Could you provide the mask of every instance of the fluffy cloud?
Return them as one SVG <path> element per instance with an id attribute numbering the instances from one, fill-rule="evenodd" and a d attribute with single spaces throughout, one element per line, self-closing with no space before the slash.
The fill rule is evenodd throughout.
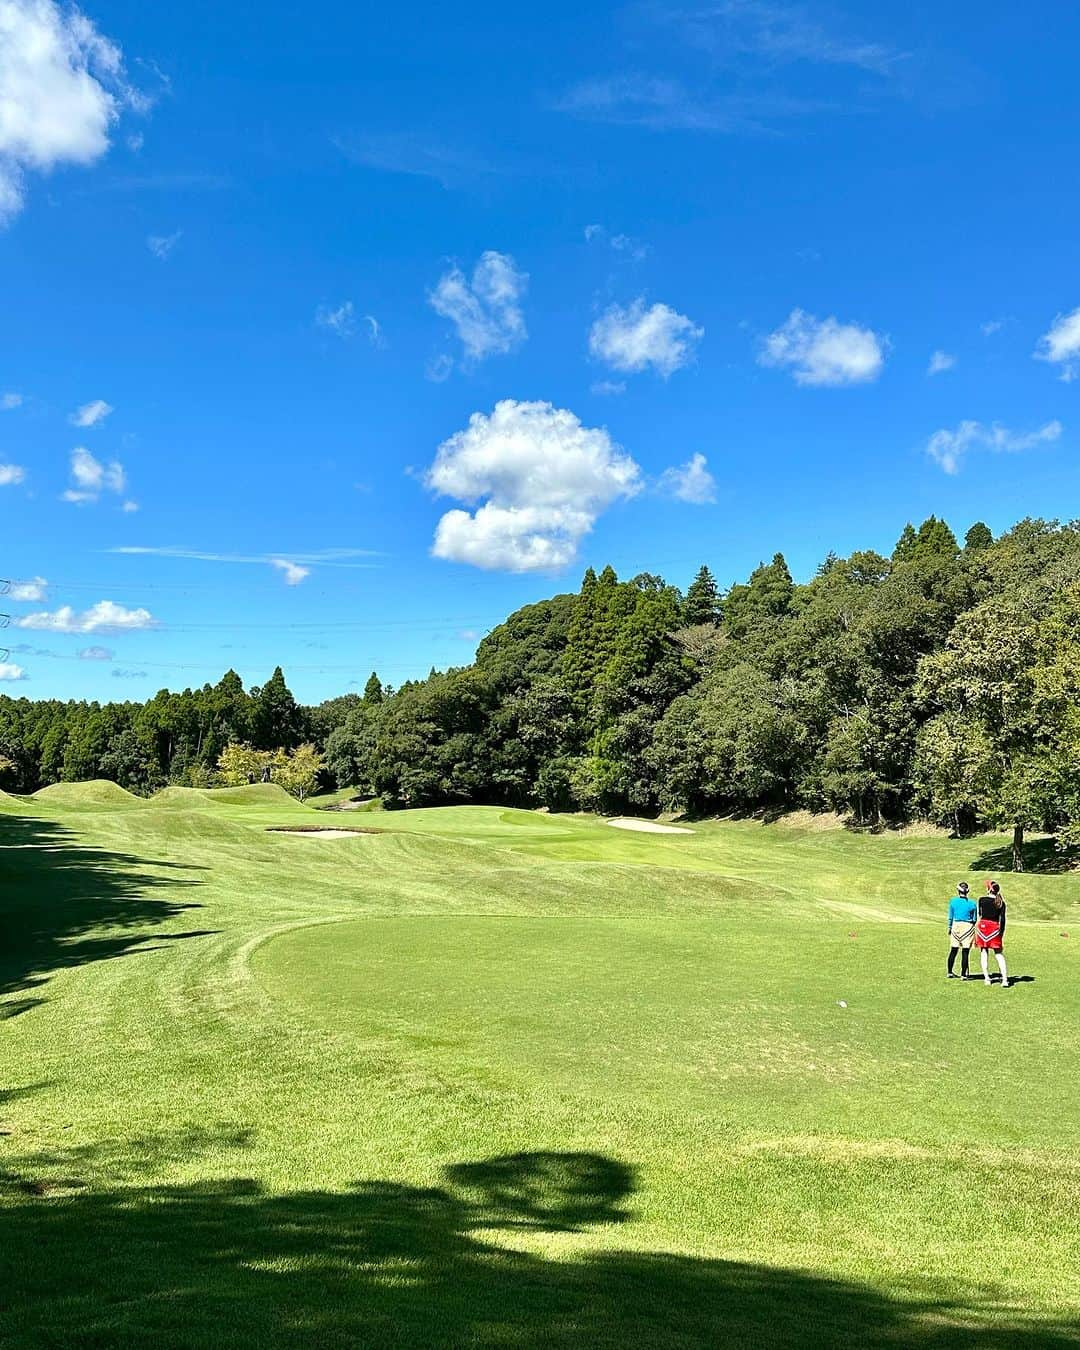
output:
<path id="1" fill-rule="evenodd" d="M 0 681 L 18 681 L 25 678 L 25 672 L 23 668 L 17 664 L 9 662 L 0 662 Z"/>
<path id="2" fill-rule="evenodd" d="M 486 568 L 521 572 L 559 568 L 574 560 L 580 540 L 590 531 L 598 514 L 620 497 L 630 497 L 640 489 L 640 470 L 602 428 L 586 428 L 572 412 L 547 403 L 506 400 L 498 402 L 490 416 L 474 413 L 467 426 L 440 446 L 425 482 L 437 492 L 471 504 L 487 499 L 473 512 L 457 509 L 446 512 L 438 523 L 432 551 L 434 556 Z"/>
<path id="3" fill-rule="evenodd" d="M 716 499 L 716 485 L 714 477 L 708 469 L 706 457 L 700 453 L 696 453 L 685 464 L 668 468 L 660 477 L 659 486 L 661 491 L 687 503 L 701 505 L 714 503 Z"/>
<path id="4" fill-rule="evenodd" d="M 810 386 L 843 386 L 876 380 L 882 369 L 887 340 L 871 330 L 852 323 L 842 324 L 834 316 L 821 320 L 799 309 L 794 309 L 782 326 L 765 338 L 758 359 L 761 365 L 776 367 L 791 367 L 796 384 Z"/>
<path id="5" fill-rule="evenodd" d="M 147 237 L 146 243 L 148 249 L 154 257 L 161 261 L 166 261 L 170 256 L 184 233 L 180 228 L 169 235 L 151 235 Z"/>
<path id="6" fill-rule="evenodd" d="M 83 405 L 68 418 L 73 425 L 82 428 L 92 427 L 105 420 L 114 408 L 103 399 L 97 399 Z"/>
<path id="7" fill-rule="evenodd" d="M 613 304 L 591 327 L 588 346 L 592 355 L 622 372 L 639 372 L 651 366 L 665 378 L 692 360 L 696 346 L 705 330 L 665 304 L 657 303 L 646 309 L 644 299 L 640 297 L 627 308 Z"/>
<path id="8" fill-rule="evenodd" d="M 1057 316 L 1047 333 L 1040 338 L 1035 353 L 1036 358 L 1058 365 L 1061 369 L 1061 378 L 1068 382 L 1080 375 L 1080 306 L 1068 314 Z"/>
<path id="9" fill-rule="evenodd" d="M 469 280 L 457 265 L 442 276 L 428 299 L 436 312 L 453 323 L 469 361 L 479 361 L 490 355 L 506 353 L 522 343 L 527 335 L 521 304 L 527 288 L 528 274 L 518 269 L 512 256 L 489 250 L 483 253 Z"/>
<path id="10" fill-rule="evenodd" d="M 0 0 L 0 224 L 16 215 L 24 203 L 26 173 L 46 173 L 63 164 L 89 165 L 101 158 L 109 147 L 109 130 L 124 105 L 139 107 L 147 102 L 126 83 L 120 49 L 102 35 L 78 9 L 58 6 L 53 0 Z"/>
<path id="11" fill-rule="evenodd" d="M 293 586 L 300 584 L 310 573 L 310 569 L 285 559 L 277 558 L 272 558 L 269 565 L 282 572 L 286 585 Z"/>
<path id="12" fill-rule="evenodd" d="M 11 464 L 0 464 L 0 487 L 15 485 L 25 481 L 26 471 L 22 466 Z"/>
<path id="13" fill-rule="evenodd" d="M 999 452 L 1020 452 L 1059 440 L 1063 429 L 1059 421 L 1054 420 L 1029 433 L 1014 433 L 996 423 L 990 426 L 971 420 L 964 420 L 954 430 L 940 429 L 931 436 L 926 447 L 927 454 L 949 475 L 958 473 L 963 457 L 973 449 L 986 449 Z"/>
<path id="14" fill-rule="evenodd" d="M 11 391 L 0 394 L 0 411 L 8 411 L 13 410 L 21 406 L 23 402 L 23 396 L 16 392 Z"/>
<path id="15" fill-rule="evenodd" d="M 121 495 L 126 487 L 126 477 L 122 465 L 115 461 L 105 464 L 96 459 L 85 447 L 76 447 L 71 456 L 70 465 L 72 484 L 61 496 L 64 501 L 82 505 L 96 502 L 104 490 Z"/>
<path id="16" fill-rule="evenodd" d="M 155 627 L 158 623 L 148 611 L 142 608 L 130 609 L 110 600 L 102 600 L 79 614 L 70 606 L 63 606 L 55 611 L 41 611 L 16 618 L 13 622 L 17 628 L 64 633 L 81 633 L 142 630 Z"/>
<path id="17" fill-rule="evenodd" d="M 954 356 L 939 349 L 932 353 L 927 370 L 927 376 L 933 376 L 948 371 L 955 366 L 957 360 Z"/>
<path id="18" fill-rule="evenodd" d="M 31 579 L 12 582 L 9 591 L 10 598 L 17 601 L 26 602 L 39 602 L 45 599 L 47 588 L 47 582 L 45 578 L 37 576 Z"/>
<path id="19" fill-rule="evenodd" d="M 79 650 L 77 655 L 80 660 L 91 661 L 112 661 L 114 658 L 114 654 L 110 649 L 100 646 L 95 645 Z"/>

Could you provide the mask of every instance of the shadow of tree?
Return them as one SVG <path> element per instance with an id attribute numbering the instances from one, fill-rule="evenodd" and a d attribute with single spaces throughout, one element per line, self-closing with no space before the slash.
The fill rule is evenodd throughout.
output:
<path id="1" fill-rule="evenodd" d="M 1026 872 L 1045 874 L 1064 874 L 1080 869 L 1080 848 L 1061 849 L 1053 837 L 1029 839 L 1024 845 L 1024 867 Z M 968 870 L 990 874 L 1012 872 L 1012 852 L 1011 843 L 1000 847 L 986 850 L 972 861 Z"/>
<path id="2" fill-rule="evenodd" d="M 0 1284 L 5 1348 L 38 1345 L 306 1347 L 384 1346 L 615 1347 L 762 1347 L 766 1350 L 921 1347 L 925 1350 L 971 1350 L 1005 1344 L 1013 1350 L 1057 1350 L 1076 1345 L 1070 1326 L 1025 1326 L 997 1311 L 993 1325 L 976 1326 L 955 1281 L 942 1282 L 942 1296 L 920 1300 L 792 1270 L 667 1254 L 601 1248 L 553 1259 L 536 1253 L 534 1233 L 573 1233 L 587 1223 L 624 1223 L 634 1175 L 626 1165 L 597 1154 L 522 1154 L 451 1167 L 442 1186 L 423 1189 L 392 1182 L 359 1182 L 344 1193 L 307 1192 L 270 1196 L 256 1182 L 240 1178 L 197 1185 L 95 1190 L 73 1177 L 44 1196 L 30 1178 L 9 1172 L 6 1202 L 0 1209 Z M 989 1311 L 994 1291 L 980 1290 L 980 1295 Z"/>
<path id="3" fill-rule="evenodd" d="M 0 996 L 35 990 L 56 970 L 121 955 L 152 940 L 174 940 L 202 933 L 136 933 L 132 930 L 160 923 L 196 907 L 153 895 L 153 891 L 196 885 L 198 881 L 178 875 L 195 869 L 180 864 L 157 862 L 83 845 L 70 830 L 48 819 L 0 813 L 0 926 L 4 936 L 0 948 Z M 0 1019 L 18 1016 L 44 1001 L 33 995 L 0 1003 Z"/>

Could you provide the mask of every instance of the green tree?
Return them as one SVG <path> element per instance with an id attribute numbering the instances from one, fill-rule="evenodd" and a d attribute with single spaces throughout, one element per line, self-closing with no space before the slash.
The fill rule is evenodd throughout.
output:
<path id="1" fill-rule="evenodd" d="M 363 698 L 364 703 L 370 705 L 377 705 L 383 703 L 384 693 L 383 686 L 374 670 L 369 677 L 364 687 Z"/>
<path id="2" fill-rule="evenodd" d="M 989 528 L 982 522 L 977 522 L 970 527 L 965 537 L 964 551 L 969 554 L 979 552 L 993 545 L 993 536 Z"/>
<path id="3" fill-rule="evenodd" d="M 312 744 L 306 743 L 297 747 L 291 754 L 282 757 L 282 761 L 274 766 L 273 781 L 277 782 L 288 792 L 303 801 L 313 790 L 324 767 L 323 758 Z"/>
<path id="4" fill-rule="evenodd" d="M 255 694 L 252 715 L 252 743 L 257 749 L 271 750 L 277 748 L 291 749 L 302 740 L 303 722 L 301 711 L 285 681 L 282 669 L 278 665 L 266 684 Z"/>
<path id="5" fill-rule="evenodd" d="M 721 610 L 719 590 L 712 574 L 707 566 L 703 565 L 697 573 L 687 592 L 681 611 L 681 622 L 684 627 L 692 627 L 700 625 L 715 625 L 720 622 Z"/>

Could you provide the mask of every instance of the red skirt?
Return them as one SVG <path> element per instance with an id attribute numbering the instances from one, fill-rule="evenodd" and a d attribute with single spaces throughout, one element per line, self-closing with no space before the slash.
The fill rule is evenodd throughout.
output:
<path id="1" fill-rule="evenodd" d="M 1001 923 L 995 920 L 987 918 L 980 918 L 978 922 L 975 939 L 976 948 L 998 951 L 1002 951 Z"/>

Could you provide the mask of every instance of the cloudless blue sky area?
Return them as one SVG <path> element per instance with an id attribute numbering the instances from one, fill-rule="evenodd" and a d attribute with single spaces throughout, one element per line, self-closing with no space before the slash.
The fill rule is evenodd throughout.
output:
<path id="1" fill-rule="evenodd" d="M 578 586 L 585 565 L 656 572 L 683 588 L 703 561 L 726 587 L 780 549 L 800 580 L 831 550 L 890 549 L 906 521 L 942 514 L 960 535 L 978 518 L 998 532 L 1024 516 L 1075 516 L 1080 386 L 1067 359 L 1037 359 L 1041 339 L 1080 303 L 1077 57 L 1080 11 L 1075 5 L 1002 3 L 618 5 L 379 5 L 87 0 L 86 18 L 123 53 L 126 87 L 100 154 L 21 171 L 23 202 L 0 232 L 0 391 L 20 396 L 0 414 L 0 462 L 23 470 L 0 490 L 0 577 L 47 580 L 41 600 L 0 599 L 14 619 L 71 605 L 76 617 L 104 600 L 150 613 L 154 625 L 133 631 L 11 629 L 0 637 L 23 676 L 0 689 L 29 697 L 136 698 L 217 679 L 229 665 L 259 684 L 277 663 L 305 702 L 346 692 L 375 668 L 390 683 L 471 660 L 477 639 L 519 605 Z M 442 444 L 504 399 L 547 402 L 607 434 L 640 468 L 640 491 L 601 503 L 564 568 L 518 571 L 431 556 L 439 518 L 479 503 L 438 494 L 424 478 Z M 458 265 L 466 282 L 489 249 L 514 262 L 523 330 L 501 349 L 469 358 L 453 320 L 429 302 L 441 278 Z M 638 302 L 668 306 L 699 331 L 675 368 L 622 369 L 590 349 L 590 327 L 612 307 Z M 873 375 L 819 381 L 792 362 L 767 362 L 767 341 L 797 311 L 872 334 L 882 360 Z M 73 502 L 70 456 L 81 445 L 104 467 L 105 480 Z M 663 473 L 704 455 L 712 489 L 679 494 Z M 926 447 L 941 430 L 960 437 L 952 473 Z M 113 409 L 93 425 L 73 426 L 72 414 L 98 399 Z M 108 485 L 111 462 L 123 464 L 124 490 Z M 928 375 L 935 350 L 953 365 Z M 298 582 L 270 558 L 308 571 Z"/>

